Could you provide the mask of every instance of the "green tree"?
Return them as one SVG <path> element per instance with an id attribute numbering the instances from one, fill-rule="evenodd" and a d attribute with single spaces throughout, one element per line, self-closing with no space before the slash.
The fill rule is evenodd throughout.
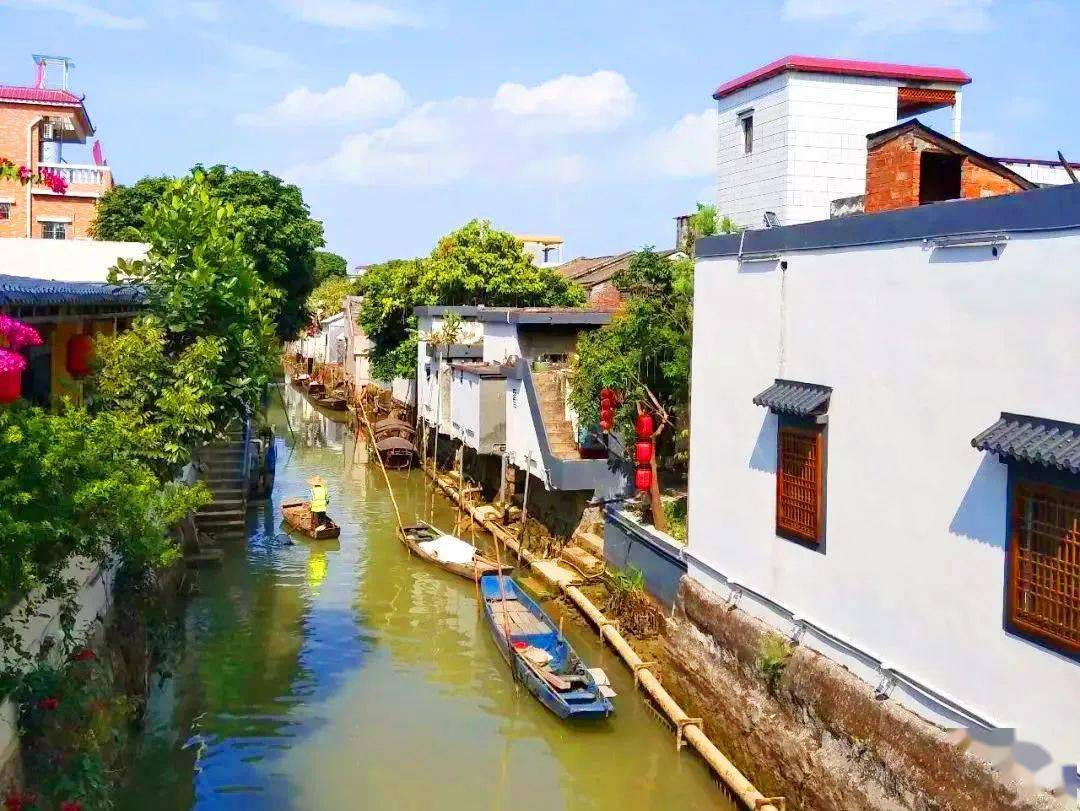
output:
<path id="1" fill-rule="evenodd" d="M 313 220 L 299 188 L 267 172 L 249 171 L 218 165 L 207 168 L 198 165 L 181 182 L 191 183 L 195 177 L 203 177 L 201 184 L 219 200 L 232 205 L 235 214 L 230 219 L 230 226 L 262 279 L 282 291 L 283 295 L 276 322 L 279 337 L 291 338 L 306 321 L 305 300 L 315 286 L 316 250 L 324 245 L 322 222 Z M 99 203 L 92 231 L 96 239 L 134 239 L 150 241 L 148 231 L 151 213 L 169 195 L 175 181 L 159 177 L 143 179 L 128 187 L 117 187 L 106 194 Z"/>
<path id="2" fill-rule="evenodd" d="M 316 287 L 333 277 L 345 277 L 347 273 L 347 263 L 344 257 L 328 251 L 315 251 L 315 258 L 314 282 Z"/>
<path id="3" fill-rule="evenodd" d="M 628 267 L 612 279 L 626 297 L 624 308 L 604 327 L 581 337 L 573 364 L 570 383 L 570 402 L 584 425 L 598 425 L 600 390 L 606 387 L 620 391 L 624 397 L 616 413 L 616 425 L 626 447 L 632 447 L 635 437 L 634 422 L 639 411 L 646 410 L 656 415 L 655 436 L 662 450 L 672 446 L 670 429 L 686 422 L 689 410 L 693 284 L 694 265 L 690 260 L 671 261 L 649 247 L 635 254 Z M 659 500 L 659 485 L 654 467 L 652 500 L 654 524 L 663 530 L 667 524 Z"/>
<path id="4" fill-rule="evenodd" d="M 693 241 L 698 238 L 720 234 L 726 234 L 739 233 L 742 229 L 728 216 L 720 216 L 717 207 L 712 204 L 705 204 L 698 202 L 696 206 L 696 212 L 690 216 L 689 224 L 688 245 L 680 246 L 686 253 L 693 253 Z"/>
<path id="5" fill-rule="evenodd" d="M 488 221 L 476 219 L 440 239 L 428 258 L 416 260 L 397 260 L 370 267 L 361 278 L 359 294 L 365 298 L 358 318 L 374 346 L 372 357 L 373 374 L 380 379 L 412 375 L 415 371 L 416 320 L 412 309 L 426 305 L 484 305 L 494 307 L 531 306 L 581 306 L 586 300 L 584 291 L 551 269 L 537 267 L 514 235 L 493 228 Z"/>
<path id="6" fill-rule="evenodd" d="M 355 295 L 359 287 L 359 280 L 341 276 L 334 276 L 323 281 L 309 296 L 307 306 L 313 318 L 324 318 L 342 311 L 344 300 L 347 296 Z"/>
<path id="7" fill-rule="evenodd" d="M 191 178 L 173 182 L 160 204 L 148 212 L 143 234 L 151 246 L 145 260 L 120 260 L 109 276 L 113 281 L 139 285 L 145 291 L 147 310 L 142 322 L 160 332 L 164 355 L 173 364 L 172 373 L 200 392 L 197 396 L 180 396 L 173 410 L 182 415 L 188 407 L 196 424 L 202 412 L 198 402 L 203 396 L 211 398 L 211 421 L 217 430 L 249 413 L 274 370 L 277 359 L 273 323 L 280 294 L 262 279 L 244 248 L 245 243 L 233 219 L 239 216 L 231 204 L 222 203 L 211 191 L 206 177 L 198 172 Z M 120 350 L 141 348 L 135 338 L 128 344 L 121 342 L 113 363 L 137 364 L 137 357 L 123 357 Z M 103 367 L 103 380 L 113 380 L 120 374 Z M 197 379 L 212 369 L 213 386 Z M 153 343 L 144 333 L 146 347 Z"/>

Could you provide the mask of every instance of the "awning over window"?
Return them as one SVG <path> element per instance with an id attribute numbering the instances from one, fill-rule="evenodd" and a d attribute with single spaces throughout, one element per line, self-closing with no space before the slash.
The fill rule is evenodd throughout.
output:
<path id="1" fill-rule="evenodd" d="M 1000 419 L 987 429 L 972 439 L 971 443 L 976 449 L 991 452 L 1010 459 L 1040 464 L 1074 473 L 1080 473 L 1080 425 L 1047 419 L 1002 412 Z"/>
<path id="2" fill-rule="evenodd" d="M 753 398 L 754 404 L 768 408 L 775 413 L 799 416 L 822 415 L 828 410 L 832 387 L 789 380 L 776 379 L 774 384 Z"/>

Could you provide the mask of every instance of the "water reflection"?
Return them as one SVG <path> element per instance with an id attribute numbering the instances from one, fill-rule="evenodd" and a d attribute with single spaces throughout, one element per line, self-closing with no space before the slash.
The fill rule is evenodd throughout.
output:
<path id="1" fill-rule="evenodd" d="M 282 391 L 293 435 L 285 427 L 285 412 L 279 408 L 279 469 L 271 502 L 251 509 L 249 543 L 231 547 L 222 568 L 200 573 L 200 592 L 186 612 L 184 653 L 176 673 L 153 692 L 150 729 L 134 768 L 135 783 L 121 806 L 130 809 L 475 809 L 648 809 L 665 807 L 725 808 L 705 768 L 692 754 L 675 755 L 672 737 L 633 694 L 632 678 L 591 633 L 567 621 L 567 634 L 589 663 L 606 668 L 621 695 L 613 720 L 585 727 L 561 723 L 507 679 L 507 669 L 480 619 L 473 584 L 410 559 L 396 537 L 393 511 L 381 472 L 353 450 L 348 427 L 311 407 L 298 391 Z M 278 524 L 280 501 L 304 493 L 306 478 L 316 472 L 327 478 L 332 500 L 331 513 L 343 529 L 338 543 L 286 542 Z M 456 513 L 414 473 L 390 473 L 404 518 L 431 517 L 437 525 L 452 527 Z"/>

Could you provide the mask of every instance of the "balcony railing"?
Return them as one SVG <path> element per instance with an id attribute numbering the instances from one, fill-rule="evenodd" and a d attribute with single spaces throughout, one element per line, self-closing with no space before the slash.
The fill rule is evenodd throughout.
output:
<path id="1" fill-rule="evenodd" d="M 59 175 L 71 185 L 109 186 L 111 177 L 111 170 L 108 166 L 50 163 L 43 162 L 38 165 L 38 169 L 47 169 Z"/>

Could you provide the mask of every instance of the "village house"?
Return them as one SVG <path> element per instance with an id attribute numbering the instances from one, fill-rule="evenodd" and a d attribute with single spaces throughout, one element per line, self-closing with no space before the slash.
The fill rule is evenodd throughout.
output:
<path id="1" fill-rule="evenodd" d="M 38 76 L 31 86 L 0 85 L 0 158 L 28 168 L 34 181 L 24 185 L 15 180 L 0 180 L 0 236 L 59 240 L 88 238 L 98 199 L 113 186 L 113 179 L 98 142 L 86 153 L 85 145 L 94 132 L 83 98 L 68 89 L 69 72 L 74 63 L 64 57 L 34 56 Z M 59 175 L 68 185 L 66 192 L 60 194 L 39 181 L 43 172 Z M 48 85 L 53 73 L 57 74 L 57 86 Z"/>
<path id="2" fill-rule="evenodd" d="M 507 464 L 534 477 L 532 502 L 537 503 L 545 493 L 573 495 L 576 500 L 564 510 L 552 509 L 551 516 L 566 520 L 579 512 L 587 500 L 621 495 L 627 485 L 622 471 L 609 465 L 606 449 L 579 423 L 567 402 L 569 361 L 581 334 L 610 322 L 610 312 L 580 309 L 453 307 L 417 307 L 420 339 L 417 360 L 417 403 L 420 418 L 445 438 L 464 445 L 491 472 L 490 483 L 501 487 Z M 456 335 L 441 335 L 451 314 L 459 319 Z"/>
<path id="3" fill-rule="evenodd" d="M 1056 162 L 1022 158 L 990 159 L 925 128 L 918 131 L 891 129 L 907 119 L 939 109 L 952 110 L 952 139 L 961 138 L 962 89 L 973 80 L 961 69 L 789 55 L 720 85 L 714 93 L 718 111 L 718 209 L 742 227 L 753 228 L 809 222 L 862 211 L 862 198 L 867 184 L 868 149 L 877 147 L 881 166 L 888 154 L 894 158 L 914 137 L 933 146 L 915 151 L 925 159 L 921 169 L 928 180 L 940 174 L 943 184 L 937 195 L 951 190 L 953 167 L 965 162 L 965 185 L 952 196 L 965 197 L 1070 182 L 1066 167 Z M 910 195 L 918 168 L 904 168 L 893 180 Z M 971 178 L 988 172 L 1000 178 L 1000 184 L 970 186 Z"/>
<path id="4" fill-rule="evenodd" d="M 980 730 L 1013 730 L 1012 777 L 1034 774 L 1043 786 L 1061 786 L 1064 764 L 1074 764 L 1080 747 L 1076 724 L 1063 721 L 1080 716 L 1080 385 L 1075 371 L 1080 283 L 1072 258 L 1080 248 L 1080 184 L 974 199 L 944 202 L 885 199 L 880 208 L 904 208 L 697 241 L 688 543 L 683 555 L 691 580 L 704 586 L 710 599 L 845 667 L 878 693 L 936 724 Z M 968 163 L 992 182 L 1024 187 L 1021 178 L 914 124 L 880 138 L 916 137 L 947 154 L 954 187 Z M 867 206 L 876 208 L 872 176 L 867 187 Z M 918 150 L 910 154 L 917 176 L 921 159 Z"/>

